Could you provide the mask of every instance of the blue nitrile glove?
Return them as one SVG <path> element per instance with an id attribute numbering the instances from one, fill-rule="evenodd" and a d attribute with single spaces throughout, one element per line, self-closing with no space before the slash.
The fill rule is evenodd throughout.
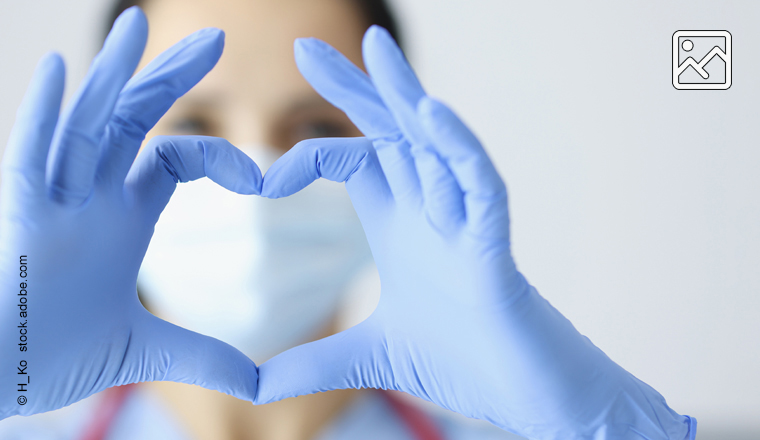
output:
<path id="1" fill-rule="evenodd" d="M 136 293 L 136 277 L 156 222 L 179 181 L 185 182 L 207 176 L 227 189 L 246 194 L 259 194 L 261 179 L 259 168 L 243 153 L 221 139 L 201 137 L 154 138 L 132 164 L 145 135 L 170 106 L 214 66 L 222 53 L 223 33 L 216 29 L 202 29 L 169 49 L 128 82 L 142 54 L 147 34 L 147 23 L 140 9 L 127 10 L 117 21 L 82 86 L 59 122 L 58 117 L 64 82 L 64 66 L 58 55 L 49 55 L 41 60 L 20 110 L 3 159 L 0 216 L 0 419 L 18 414 L 28 415 L 60 408 L 112 386 L 144 381 L 163 380 L 195 384 L 253 401 L 257 388 L 257 368 L 251 360 L 230 345 L 160 320 L 142 307 Z"/>
<path id="2" fill-rule="evenodd" d="M 518 271 L 510 253 L 508 209 L 506 187 L 477 139 L 449 108 L 427 96 L 393 40 L 382 28 L 372 27 L 365 36 L 363 50 L 369 77 L 324 42 L 306 38 L 296 42 L 296 60 L 303 75 L 322 96 L 345 112 L 368 138 L 304 140 L 271 166 L 263 180 L 262 195 L 273 198 L 291 195 L 319 177 L 344 182 L 364 227 L 380 274 L 382 293 L 377 309 L 365 322 L 338 334 L 282 353 L 259 367 L 259 390 L 255 403 L 264 403 L 298 395 L 334 389 L 369 387 L 404 391 L 470 417 L 485 419 L 508 431 L 535 439 L 694 439 L 696 421 L 671 410 L 659 393 L 610 360 L 534 289 Z"/>

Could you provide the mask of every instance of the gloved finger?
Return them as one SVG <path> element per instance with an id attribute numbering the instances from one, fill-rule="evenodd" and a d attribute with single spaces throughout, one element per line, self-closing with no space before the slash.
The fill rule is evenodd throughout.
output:
<path id="1" fill-rule="evenodd" d="M 134 325 L 124 361 L 112 386 L 149 381 L 169 381 L 196 385 L 230 395 L 240 399 L 253 402 L 257 392 L 258 371 L 254 362 L 234 347 L 217 339 L 191 331 L 162 320 L 143 309 L 145 315 Z"/>
<path id="2" fill-rule="evenodd" d="M 39 61 L 23 101 L 17 112 L 17 117 L 5 151 L 2 163 L 3 181 L 2 185 L 5 190 L 5 194 L 12 195 L 17 198 L 37 197 L 45 195 L 45 169 L 47 156 L 59 113 L 64 88 L 65 72 L 63 61 L 58 54 L 51 53 L 45 56 Z"/>
<path id="3" fill-rule="evenodd" d="M 404 135 L 411 143 L 411 153 L 415 161 L 427 214 L 434 225 L 444 231 L 452 231 L 458 229 L 464 222 L 464 206 L 461 191 L 456 180 L 446 165 L 437 155 L 419 122 L 417 111 L 417 104 L 426 94 L 423 88 L 401 50 L 387 31 L 380 26 L 374 25 L 368 29 L 363 40 L 363 48 L 364 60 L 375 88 L 387 106 Z"/>
<path id="4" fill-rule="evenodd" d="M 259 366 L 259 376 L 258 391 L 254 404 L 265 404 L 296 396 L 338 389 L 378 388 L 385 389 L 394 389 L 395 384 L 387 355 L 368 322 L 364 321 L 356 326 L 339 333 L 320 340 L 298 346 L 279 354 Z"/>
<path id="5" fill-rule="evenodd" d="M 149 141 L 142 153 L 139 154 L 125 180 L 125 189 L 134 204 L 142 207 L 155 223 L 174 192 L 177 182 L 187 182 L 206 176 L 224 188 L 240 194 L 260 194 L 262 181 L 260 169 L 247 155 L 224 139 L 204 136 L 156 136 Z"/>
<path id="6" fill-rule="evenodd" d="M 456 178 L 464 194 L 467 226 L 472 233 L 484 237 L 503 239 L 509 239 L 507 194 L 505 185 L 479 141 L 460 119 L 445 105 L 429 97 L 425 97 L 419 102 L 418 111 L 423 127 L 440 155 L 444 159 Z"/>
<path id="7" fill-rule="evenodd" d="M 460 230 L 466 221 L 466 216 L 463 193 L 456 180 L 443 159 L 431 148 L 426 147 L 417 150 L 413 153 L 420 180 L 423 193 L 425 211 L 429 222 L 439 231 L 444 234 L 450 234 Z"/>
<path id="8" fill-rule="evenodd" d="M 365 228 L 379 220 L 393 202 L 393 198 L 371 142 L 365 138 L 316 138 L 302 141 L 297 144 L 276 161 L 267 171 L 263 179 L 261 196 L 272 198 L 286 197 L 299 191 L 320 177 L 337 182 L 344 182 L 357 214 Z"/>
<path id="9" fill-rule="evenodd" d="M 363 50 L 364 62 L 377 92 L 394 118 L 396 124 L 413 145 L 422 145 L 426 143 L 425 133 L 419 125 L 416 110 L 418 101 L 426 94 L 415 74 L 407 62 L 403 53 L 386 29 L 373 24 L 367 31 L 363 39 Z"/>
<path id="10" fill-rule="evenodd" d="M 409 144 L 402 134 L 368 76 L 338 51 L 322 41 L 312 38 L 296 39 L 295 46 L 296 62 L 301 73 L 314 89 L 328 101 L 345 112 L 352 121 L 373 143 L 392 192 L 398 202 L 421 203 L 420 187 Z"/>
<path id="11" fill-rule="evenodd" d="M 54 200 L 67 205 L 79 205 L 88 197 L 93 187 L 96 168 L 101 156 L 100 143 L 106 124 L 110 118 L 119 93 L 134 71 L 141 57 L 147 38 L 147 21 L 140 8 L 132 7 L 125 11 L 116 21 L 100 52 L 95 58 L 82 86 L 72 100 L 55 132 L 48 162 L 47 185 L 49 194 Z"/>
<path id="12" fill-rule="evenodd" d="M 199 82 L 215 65 L 221 56 L 224 44 L 224 34 L 220 29 L 206 28 L 189 35 L 153 60 L 135 76 L 129 80 L 120 94 L 113 113 L 107 125 L 102 142 L 103 157 L 98 166 L 98 180 L 108 182 L 119 190 L 146 134 L 174 103 L 179 98 Z"/>

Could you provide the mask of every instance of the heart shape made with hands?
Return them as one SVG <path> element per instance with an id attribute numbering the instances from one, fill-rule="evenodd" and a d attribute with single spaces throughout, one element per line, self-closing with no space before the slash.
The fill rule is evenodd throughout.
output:
<path id="1" fill-rule="evenodd" d="M 137 154 L 146 133 L 177 99 L 195 85 L 215 64 L 222 53 L 223 33 L 215 28 L 199 31 L 175 45 L 130 79 L 143 53 L 148 24 L 138 7 L 121 14 L 76 96 L 58 121 L 63 85 L 63 63 L 56 54 L 41 60 L 21 108 L 4 156 L 0 219 L 0 277 L 3 295 L 0 322 L 19 329 L 19 334 L 0 333 L 0 384 L 28 382 L 0 404 L 0 419 L 58 409 L 112 386 L 145 381 L 166 380 L 199 385 L 260 404 L 298 395 L 343 388 L 376 388 L 400 390 L 473 418 L 485 419 L 506 430 L 533 438 L 694 438 L 696 421 L 669 408 L 661 395 L 609 359 L 532 287 L 517 269 L 511 255 L 506 187 L 478 140 L 452 111 L 426 94 L 395 42 L 382 27 L 370 27 L 362 44 L 368 76 L 327 44 L 313 39 L 296 40 L 296 60 L 301 73 L 324 98 L 345 112 L 366 137 L 304 140 L 279 159 L 263 178 L 255 163 L 223 139 L 203 137 L 155 137 Z M 258 367 L 233 346 L 160 320 L 142 307 L 136 295 L 137 274 L 158 218 L 178 184 L 206 176 L 230 191 L 274 198 L 291 195 L 320 177 L 345 183 L 372 250 L 382 283 L 382 297 L 369 319 L 341 333 L 281 353 Z M 26 271 L 16 270 L 22 260 Z"/>

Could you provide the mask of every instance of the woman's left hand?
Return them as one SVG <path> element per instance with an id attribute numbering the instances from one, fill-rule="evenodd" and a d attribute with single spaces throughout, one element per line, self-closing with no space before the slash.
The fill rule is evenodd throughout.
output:
<path id="1" fill-rule="evenodd" d="M 368 138 L 304 140 L 270 167 L 263 181 L 262 196 L 281 197 L 294 193 L 320 177 L 344 182 L 362 223 L 378 267 L 382 288 L 379 304 L 369 319 L 337 335 L 289 350 L 261 365 L 257 404 L 298 395 L 340 388 L 378 388 L 400 390 L 470 417 L 484 419 L 514 433 L 537 439 L 578 438 L 682 439 L 695 433 L 689 418 L 670 409 L 661 395 L 612 361 L 537 292 L 516 268 L 510 249 L 508 208 L 506 187 L 478 140 L 450 109 L 427 96 L 393 39 L 382 28 L 372 27 L 364 38 L 364 55 L 369 77 L 328 45 L 318 40 L 300 40 L 296 45 L 296 58 L 302 74 L 322 96 L 344 111 Z"/>

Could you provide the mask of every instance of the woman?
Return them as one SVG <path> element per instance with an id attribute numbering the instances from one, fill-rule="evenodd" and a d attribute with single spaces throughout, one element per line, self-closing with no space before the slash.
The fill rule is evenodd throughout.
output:
<path id="1" fill-rule="evenodd" d="M 346 291 L 371 260 L 365 237 L 344 189 L 339 184 L 318 182 L 295 196 L 277 200 L 245 198 L 225 191 L 206 179 L 180 187 L 162 216 L 142 268 L 138 285 L 143 303 L 155 314 L 174 323 L 232 344 L 259 364 L 290 347 L 329 335 L 362 319 L 362 315 L 341 319 Z M 151 29 L 143 64 L 189 33 L 210 25 L 226 31 L 225 53 L 215 68 L 171 109 L 147 136 L 191 134 L 224 137 L 247 153 L 263 168 L 300 140 L 318 137 L 350 137 L 363 135 L 343 113 L 319 96 L 298 72 L 293 57 L 293 41 L 300 37 L 317 37 L 335 46 L 360 66 L 362 35 L 371 24 L 379 24 L 398 36 L 391 13 L 382 0 L 247 1 L 243 0 L 147 0 L 121 2 L 113 7 L 112 20 L 130 6 L 139 5 L 147 15 Z M 261 406 L 203 388 L 168 382 L 154 382 L 110 389 L 61 411 L 69 420 L 42 433 L 46 414 L 0 423 L 0 433 L 18 423 L 19 435 L 29 438 L 30 425 L 35 425 L 40 438 L 93 439 L 141 438 L 254 439 L 404 439 L 517 438 L 484 422 L 478 423 L 416 408 L 405 396 L 388 391 L 344 390 L 305 396 Z M 363 283 L 360 294 L 372 305 L 374 284 Z M 1 438 L 16 438 L 10 432 Z"/>
<path id="2" fill-rule="evenodd" d="M 224 36 L 214 28 L 196 32 L 160 55 L 127 83 L 141 56 L 148 28 L 143 14 L 136 7 L 124 12 L 116 22 L 78 95 L 58 123 L 63 71 L 59 56 L 43 58 L 19 115 L 4 161 L 1 258 L 8 263 L 20 254 L 20 273 L 0 268 L 5 290 L 15 276 L 21 291 L 3 295 L 4 304 L 18 296 L 18 310 L 25 320 L 29 290 L 35 300 L 28 325 L 38 333 L 27 354 L 11 356 L 14 338 L 0 337 L 5 350 L 0 377 L 7 383 L 21 375 L 16 402 L 0 402 L 0 417 L 27 415 L 63 407 L 111 386 L 165 380 L 199 385 L 260 404 L 286 400 L 263 409 L 219 401 L 191 389 L 151 385 L 159 402 L 141 404 L 131 387 L 114 388 L 98 406 L 102 412 L 88 434 L 98 439 L 108 430 L 143 438 L 139 423 L 149 423 L 162 439 L 180 435 L 159 412 L 172 407 L 194 434 L 213 437 L 346 438 L 483 438 L 485 434 L 437 423 L 383 392 L 314 394 L 325 390 L 375 388 L 403 391 L 470 417 L 487 420 L 506 430 L 537 438 L 695 438 L 696 421 L 669 408 L 661 395 L 610 360 L 537 292 L 517 269 L 511 254 L 506 187 L 477 139 L 448 107 L 426 94 L 390 33 L 374 25 L 364 34 L 362 52 L 369 75 L 358 68 L 359 56 L 346 46 L 348 58 L 326 43 L 339 30 L 363 29 L 327 2 L 318 6 L 340 21 L 321 27 L 291 11 L 286 23 L 308 22 L 317 38 L 296 39 L 295 56 L 300 73 L 319 94 L 342 110 L 366 137 L 309 138 L 283 154 L 262 177 L 253 161 L 223 138 L 203 136 L 156 136 L 135 160 L 141 140 L 176 99 L 192 88 L 218 61 Z M 250 210 L 205 191 L 172 205 L 180 211 L 162 217 L 141 275 L 147 303 L 157 314 L 231 342 L 257 361 L 289 346 L 328 332 L 335 296 L 357 267 L 361 252 L 337 193 L 312 182 L 320 178 L 344 183 L 367 238 L 384 287 L 377 306 L 368 318 L 342 332 L 277 354 L 257 367 L 233 346 L 156 318 L 138 304 L 134 287 L 155 224 L 178 183 L 205 176 L 232 192 L 285 200 L 251 204 Z M 278 119 L 257 105 L 281 109 L 298 87 L 276 95 L 277 87 L 252 87 L 268 79 L 288 81 L 287 69 L 261 74 L 242 57 L 201 84 L 176 130 L 213 125 L 200 116 L 207 107 L 226 117 L 218 126 L 242 119 L 227 132 L 207 132 L 229 137 L 265 166 L 277 149 L 250 145 L 278 142 L 266 121 Z M 217 2 L 194 17 L 172 0 L 155 0 L 152 16 L 181 23 L 216 18 L 227 29 L 250 28 L 243 3 L 223 13 Z M 282 33 L 286 25 L 275 21 L 284 4 L 279 1 L 261 28 Z M 304 89 L 291 108 L 317 106 Z M 223 241 L 244 243 L 231 255 L 215 248 Z M 222 261 L 194 267 L 196 252 Z M 2 307 L 3 323 L 14 322 L 15 307 Z M 27 320 L 20 321 L 20 345 L 27 345 Z M 223 214 L 220 218 L 198 218 L 199 208 Z M 266 234 L 249 234 L 249 225 L 259 225 Z M 306 270 L 308 280 L 298 280 L 294 268 Z M 243 84 L 227 90 L 239 75 L 246 78 Z M 272 40 L 271 35 L 256 35 L 255 43 Z M 230 216 L 240 223 L 218 228 Z M 285 398 L 312 394 L 311 400 Z M 247 275 L 247 260 L 257 266 Z"/>

